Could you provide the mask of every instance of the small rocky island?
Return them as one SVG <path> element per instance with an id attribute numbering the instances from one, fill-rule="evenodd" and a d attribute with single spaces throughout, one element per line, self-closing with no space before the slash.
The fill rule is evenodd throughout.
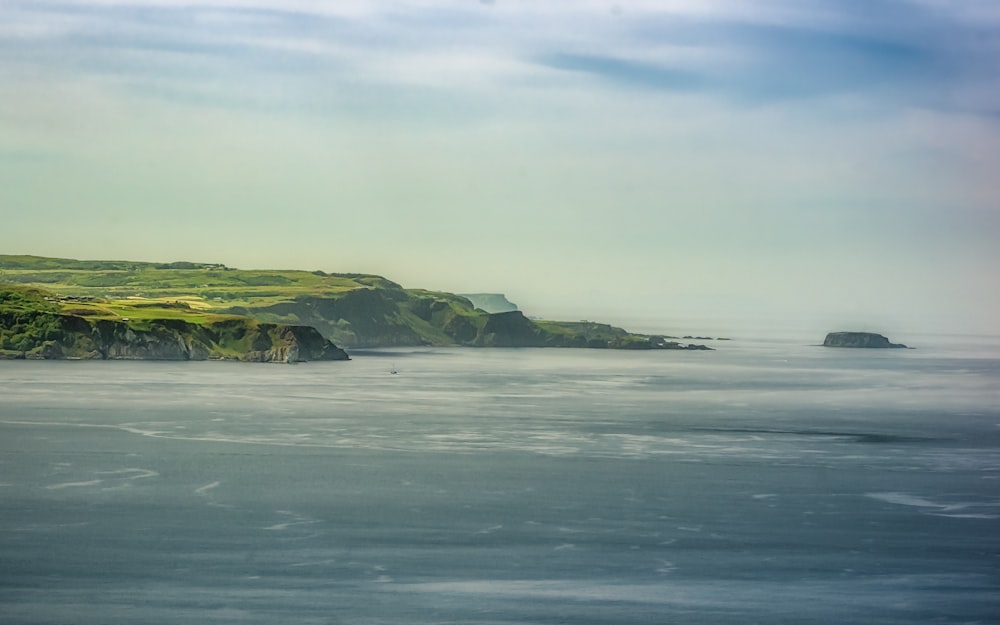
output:
<path id="1" fill-rule="evenodd" d="M 832 332 L 827 334 L 823 344 L 824 347 L 868 348 L 907 348 L 905 344 L 892 343 L 884 336 L 879 334 L 866 332 Z"/>

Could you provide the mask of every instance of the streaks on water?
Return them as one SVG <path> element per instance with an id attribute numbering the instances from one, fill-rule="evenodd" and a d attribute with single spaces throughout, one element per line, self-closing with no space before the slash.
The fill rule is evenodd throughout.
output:
<path id="1" fill-rule="evenodd" d="M 122 490 L 131 487 L 135 481 L 157 477 L 159 473 L 152 470 L 140 468 L 125 468 L 119 469 L 91 472 L 96 478 L 61 482 L 44 486 L 48 490 L 60 490 L 74 488 L 81 488 L 101 486 L 102 491 Z"/>
<path id="2" fill-rule="evenodd" d="M 98 480 L 94 480 L 71 482 L 67 482 L 46 486 L 45 488 L 49 490 L 59 490 L 67 488 L 72 488 L 92 486 L 96 486 L 102 484 L 103 480 L 96 479 Z"/>
<path id="3" fill-rule="evenodd" d="M 310 525 L 320 523 L 320 520 L 303 515 L 293 511 L 285 510 L 277 510 L 276 513 L 281 518 L 286 519 L 281 522 L 273 524 L 269 526 L 261 528 L 266 531 L 284 531 L 294 527 Z"/>
<path id="4" fill-rule="evenodd" d="M 915 508 L 919 513 L 952 518 L 973 519 L 1000 519 L 1000 499 L 987 500 L 982 498 L 972 501 L 965 500 L 949 501 L 940 500 L 936 501 L 926 497 L 902 492 L 874 492 L 865 494 L 866 497 L 890 504 Z"/>
<path id="5" fill-rule="evenodd" d="M 219 481 L 215 481 L 200 487 L 196 488 L 194 492 L 200 495 L 205 495 L 209 491 L 218 487 L 222 483 Z"/>

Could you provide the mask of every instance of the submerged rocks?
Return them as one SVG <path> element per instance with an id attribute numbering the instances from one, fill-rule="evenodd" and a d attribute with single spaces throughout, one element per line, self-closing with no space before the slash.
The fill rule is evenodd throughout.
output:
<path id="1" fill-rule="evenodd" d="M 868 348 L 906 348 L 907 346 L 903 344 L 892 343 L 884 336 L 879 334 L 866 332 L 832 332 L 827 334 L 823 344 L 824 347 Z"/>

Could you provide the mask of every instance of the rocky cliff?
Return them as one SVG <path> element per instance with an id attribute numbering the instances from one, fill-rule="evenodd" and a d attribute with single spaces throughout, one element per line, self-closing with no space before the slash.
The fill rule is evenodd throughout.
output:
<path id="1" fill-rule="evenodd" d="M 907 345 L 892 343 L 884 336 L 876 333 L 860 332 L 831 332 L 826 335 L 823 346 L 828 347 L 865 348 L 906 348 Z"/>
<path id="2" fill-rule="evenodd" d="M 162 319 L 139 323 L 103 319 L 93 320 L 78 316 L 39 311 L 0 311 L 0 356 L 8 358 L 54 359 L 157 360 L 192 360 L 225 359 L 255 362 L 275 362 L 288 363 L 318 360 L 348 360 L 348 355 L 310 327 L 263 323 L 248 319 L 228 319 L 212 323 L 198 324 L 176 319 Z"/>

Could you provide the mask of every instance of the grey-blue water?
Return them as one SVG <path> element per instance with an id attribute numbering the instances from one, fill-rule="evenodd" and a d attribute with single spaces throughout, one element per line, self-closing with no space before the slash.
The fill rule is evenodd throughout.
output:
<path id="1" fill-rule="evenodd" d="M 915 350 L 834 350 L 791 343 L 720 342 L 716 352 L 462 349 L 356 353 L 352 362 L 287 366 L 226 363 L 0 362 L 0 623 L 12 624 L 311 623 L 576 623 L 613 624 L 1000 623 L 1000 356 L 996 349 L 939 337 Z"/>

